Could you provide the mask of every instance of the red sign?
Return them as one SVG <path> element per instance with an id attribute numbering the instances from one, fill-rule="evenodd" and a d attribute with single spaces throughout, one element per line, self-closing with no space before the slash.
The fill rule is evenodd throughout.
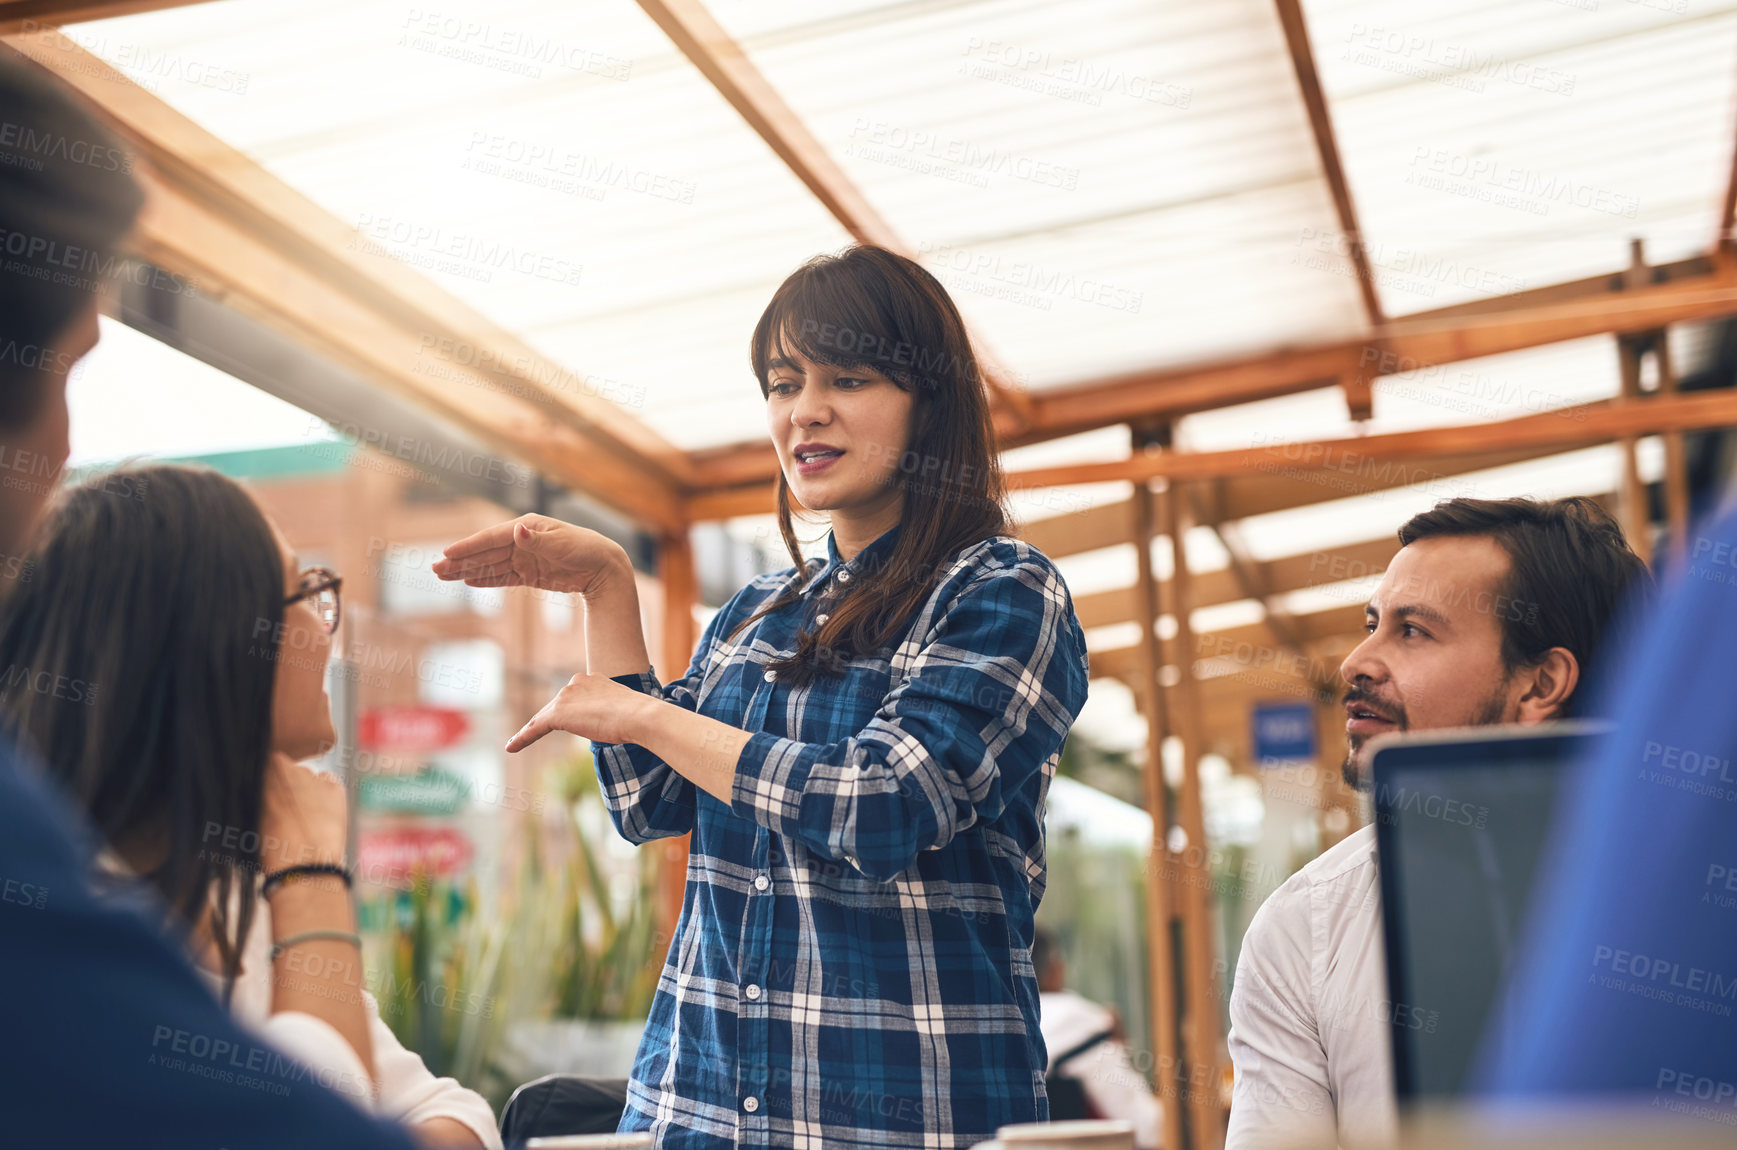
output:
<path id="1" fill-rule="evenodd" d="M 457 745 L 468 735 L 471 726 L 465 712 L 451 708 L 423 706 L 370 708 L 362 713 L 359 722 L 358 738 L 363 749 L 407 753 L 434 751 Z"/>
<path id="2" fill-rule="evenodd" d="M 357 878 L 369 884 L 408 888 L 417 874 L 438 878 L 449 877 L 464 870 L 474 858 L 474 848 L 468 837 L 458 828 L 443 826 L 363 832 L 359 840 Z"/>

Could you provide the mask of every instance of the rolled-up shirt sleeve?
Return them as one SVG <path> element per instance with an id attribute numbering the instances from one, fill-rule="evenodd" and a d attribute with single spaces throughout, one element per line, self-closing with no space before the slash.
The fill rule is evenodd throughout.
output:
<path id="1" fill-rule="evenodd" d="M 866 727 L 846 739 L 819 745 L 757 732 L 738 756 L 732 806 L 736 813 L 801 842 L 830 859 L 845 859 L 868 877 L 885 881 L 912 867 L 920 851 L 941 848 L 966 829 L 999 816 L 1008 790 L 1022 786 L 1056 753 L 1084 702 L 1087 686 L 1084 638 L 1060 574 L 1038 554 L 978 575 L 949 604 L 924 639 L 922 647 Z"/>

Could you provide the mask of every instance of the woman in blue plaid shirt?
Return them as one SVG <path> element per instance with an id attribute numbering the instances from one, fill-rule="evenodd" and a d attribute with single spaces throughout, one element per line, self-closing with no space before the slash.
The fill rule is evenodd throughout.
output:
<path id="1" fill-rule="evenodd" d="M 453 544 L 434 570 L 479 586 L 528 585 L 581 594 L 586 606 L 589 665 L 507 743 L 514 752 L 555 729 L 591 738 L 605 799 L 620 833 L 634 843 L 692 832 L 686 896 L 632 1074 L 622 1131 L 652 1130 L 662 1147 L 957 1147 L 986 1139 L 1001 1125 L 1046 1118 L 1037 986 L 1028 948 L 1045 880 L 1043 806 L 1064 738 L 1086 699 L 1088 671 L 1083 634 L 1062 577 L 1044 554 L 1010 536 L 986 388 L 957 311 L 939 283 L 912 260 L 867 245 L 809 262 L 780 286 L 753 333 L 751 352 L 780 469 L 777 518 L 794 566 L 753 580 L 712 618 L 685 673 L 662 684 L 650 665 L 630 561 L 622 547 L 586 529 L 532 514 Z M 826 557 L 803 559 L 792 526 L 791 499 L 830 518 Z"/>

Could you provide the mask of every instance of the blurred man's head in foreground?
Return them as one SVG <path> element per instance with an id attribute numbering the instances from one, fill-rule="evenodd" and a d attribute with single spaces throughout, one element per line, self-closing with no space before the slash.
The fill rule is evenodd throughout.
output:
<path id="1" fill-rule="evenodd" d="M 119 245 L 132 228 L 144 199 L 125 150 L 77 95 L 35 63 L 0 44 L 0 248 L 0 473 L 0 553 L 12 554 L 21 547 L 57 483 L 70 447 L 65 385 L 72 366 L 98 342 L 98 301 L 115 265 Z"/>

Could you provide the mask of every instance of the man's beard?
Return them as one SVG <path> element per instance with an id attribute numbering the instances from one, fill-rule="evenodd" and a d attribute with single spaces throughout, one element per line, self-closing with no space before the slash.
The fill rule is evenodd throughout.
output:
<path id="1" fill-rule="evenodd" d="M 1342 779 L 1348 787 L 1361 792 L 1370 792 L 1373 788 L 1372 772 L 1358 768 L 1355 759 L 1363 744 L 1361 736 L 1352 736 L 1346 757 L 1341 766 Z M 1501 723 L 1506 709 L 1507 682 L 1503 682 L 1485 701 L 1476 717 L 1462 725 L 1477 726 L 1497 725 Z M 1404 706 L 1394 705 L 1395 730 L 1403 732 L 1411 729 Z M 1342 703 L 1365 701 L 1377 701 L 1375 696 L 1353 687 L 1342 699 Z"/>

